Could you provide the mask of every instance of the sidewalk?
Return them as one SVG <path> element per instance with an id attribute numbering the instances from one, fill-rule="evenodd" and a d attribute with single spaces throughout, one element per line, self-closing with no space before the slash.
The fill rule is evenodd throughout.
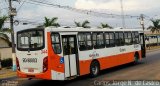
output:
<path id="1" fill-rule="evenodd" d="M 12 70 L 13 69 L 9 69 L 3 68 L 0 70 L 0 79 L 8 78 L 12 77 L 17 76 L 15 71 L 14 73 Z"/>
<path id="2" fill-rule="evenodd" d="M 146 47 L 146 52 L 151 52 L 157 50 L 159 50 L 160 48 L 160 46 L 155 46 L 147 48 Z"/>

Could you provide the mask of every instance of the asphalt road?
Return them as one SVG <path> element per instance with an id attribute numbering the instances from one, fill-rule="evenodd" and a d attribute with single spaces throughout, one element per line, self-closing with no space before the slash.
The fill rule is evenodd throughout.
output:
<path id="1" fill-rule="evenodd" d="M 147 58 L 146 58 L 142 60 L 137 64 L 128 64 L 116 67 L 109 69 L 103 70 L 98 77 L 94 78 L 90 78 L 88 75 L 76 78 L 76 79 L 68 81 L 57 81 L 39 80 L 30 80 L 15 78 L 16 79 L 11 79 L 11 81 L 18 80 L 16 83 L 20 86 L 92 86 L 97 82 L 95 81 L 100 81 L 107 80 L 105 81 L 112 80 L 160 80 L 160 50 L 158 50 L 156 51 L 148 52 L 147 54 Z M 1 82 L 4 83 L 5 81 Z"/>

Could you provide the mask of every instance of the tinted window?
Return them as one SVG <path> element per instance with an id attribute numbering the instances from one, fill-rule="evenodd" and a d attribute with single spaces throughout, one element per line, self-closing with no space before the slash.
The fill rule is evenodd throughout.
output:
<path id="1" fill-rule="evenodd" d="M 60 54 L 61 52 L 61 48 L 60 39 L 60 35 L 57 33 L 52 33 L 51 36 L 52 41 L 52 45 L 53 49 L 56 54 Z"/>
<path id="2" fill-rule="evenodd" d="M 110 45 L 110 38 L 109 33 L 105 33 L 105 39 L 106 47 L 109 47 Z"/>
<path id="3" fill-rule="evenodd" d="M 126 32 L 124 33 L 125 39 L 125 45 L 131 45 L 132 43 L 132 36 L 131 32 Z"/>
<path id="4" fill-rule="evenodd" d="M 75 42 L 76 44 L 76 40 L 75 36 L 71 36 L 63 35 L 62 38 L 63 52 L 64 55 L 69 55 L 78 53 L 77 52 L 76 48 L 77 49 L 76 47 L 78 47 L 74 45 L 76 45 Z"/>
<path id="5" fill-rule="evenodd" d="M 26 51 L 39 50 L 43 48 L 44 48 L 44 34 L 43 30 L 26 30 L 18 32 L 17 33 L 17 49 L 19 50 Z"/>
<path id="6" fill-rule="evenodd" d="M 110 46 L 113 47 L 115 46 L 115 37 L 114 33 L 109 33 L 110 39 Z"/>
<path id="7" fill-rule="evenodd" d="M 139 42 L 139 33 L 137 32 L 132 32 L 133 42 L 134 44 L 138 44 Z"/>
<path id="8" fill-rule="evenodd" d="M 104 39 L 103 32 L 95 32 L 92 34 L 93 44 L 93 45 L 95 49 L 104 48 L 105 46 Z"/>
<path id="9" fill-rule="evenodd" d="M 115 41 L 117 46 L 123 46 L 125 42 L 124 41 L 124 36 L 123 32 L 116 32 L 115 35 Z"/>
<path id="10" fill-rule="evenodd" d="M 115 37 L 113 32 L 107 32 L 106 31 L 105 36 L 106 47 L 112 47 L 116 44 L 115 43 L 114 39 Z"/>
<path id="11" fill-rule="evenodd" d="M 92 42 L 91 37 L 91 33 L 87 32 L 83 32 L 85 33 L 79 33 L 78 36 L 79 44 L 79 48 L 82 52 L 84 50 L 88 50 L 92 49 Z"/>
<path id="12" fill-rule="evenodd" d="M 125 43 L 124 39 L 124 35 L 123 32 L 120 32 L 119 35 L 120 46 L 123 46 Z"/>

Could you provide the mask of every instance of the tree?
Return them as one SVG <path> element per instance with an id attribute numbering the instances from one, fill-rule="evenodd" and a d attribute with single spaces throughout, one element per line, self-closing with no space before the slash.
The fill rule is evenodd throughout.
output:
<path id="1" fill-rule="evenodd" d="M 80 22 L 74 22 L 77 27 L 82 27 Z"/>
<path id="2" fill-rule="evenodd" d="M 84 20 L 86 21 L 82 22 L 82 24 L 79 22 L 73 22 L 75 23 L 77 27 L 89 28 L 91 27 L 87 25 L 90 23 L 88 20 Z"/>
<path id="3" fill-rule="evenodd" d="M 54 17 L 50 19 L 46 17 L 45 16 L 45 21 L 43 25 L 46 27 L 51 26 L 60 27 L 60 24 L 59 24 L 55 22 L 59 19 L 56 17 Z"/>
<path id="4" fill-rule="evenodd" d="M 146 29 L 150 29 L 153 34 L 155 31 L 158 33 L 160 29 L 160 19 L 154 19 L 156 20 L 152 19 L 151 20 L 151 21 L 153 25 L 154 26 L 150 26 Z"/>
<path id="5" fill-rule="evenodd" d="M 101 26 L 98 28 L 109 28 L 111 29 L 114 28 L 110 26 L 106 23 L 107 24 L 101 23 Z"/>
<path id="6" fill-rule="evenodd" d="M 82 27 L 86 28 L 90 28 L 91 27 L 87 25 L 90 23 L 88 20 L 86 20 L 82 23 Z"/>
<path id="7" fill-rule="evenodd" d="M 12 29 L 7 28 L 3 28 L 4 24 L 4 23 L 8 17 L 7 16 L 3 16 L 1 17 L 0 18 L 0 38 L 1 38 L 7 42 L 10 47 L 11 45 L 11 41 L 10 43 L 8 35 L 7 35 L 3 32 L 9 32 L 10 34 L 11 30 Z"/>

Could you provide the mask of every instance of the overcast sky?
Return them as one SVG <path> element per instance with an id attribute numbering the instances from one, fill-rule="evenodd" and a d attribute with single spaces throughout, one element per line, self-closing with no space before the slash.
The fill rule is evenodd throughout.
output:
<path id="1" fill-rule="evenodd" d="M 24 2 L 23 4 L 23 0 L 21 0 L 20 4 L 16 2 L 12 4 L 14 8 L 15 6 L 18 10 L 19 8 L 18 13 L 15 19 L 21 20 L 25 20 L 34 22 L 41 23 L 45 20 L 44 19 L 45 16 L 50 18 L 54 17 L 58 17 L 58 23 L 62 24 L 60 25 L 70 26 L 74 26 L 74 21 L 76 21 L 81 22 L 85 20 L 89 20 L 90 22 L 90 26 L 95 27 L 99 26 L 101 22 L 102 23 L 107 23 L 111 26 L 116 27 L 122 27 L 122 20 L 121 18 L 113 17 L 112 18 L 106 17 L 101 17 L 101 15 L 95 16 L 78 12 L 76 12 L 71 10 L 67 10 L 62 8 L 58 8 L 46 5 L 37 5 L 29 3 L 27 3 L 32 1 L 30 0 L 24 0 L 27 2 Z M 116 14 L 121 15 L 121 7 L 120 0 L 38 0 L 36 1 L 41 1 L 47 3 L 51 3 L 60 5 L 64 6 L 68 6 L 79 9 L 82 9 L 95 11 L 103 13 L 112 14 Z M 145 22 L 145 27 L 147 27 L 151 24 L 149 20 L 151 18 L 159 18 L 160 16 L 160 9 L 159 11 L 160 5 L 160 0 L 123 0 L 123 4 L 124 14 L 127 15 L 139 16 L 140 14 L 144 14 L 146 15 Z M 136 18 L 125 18 L 125 26 L 129 28 L 133 28 L 140 27 L 139 20 Z M 18 30 L 32 27 L 36 27 L 37 25 L 38 24 L 34 25 L 28 24 L 30 25 L 24 25 L 20 24 L 17 26 L 15 26 L 15 29 Z M 6 8 L 8 3 L 7 4 L 4 0 L 0 0 L 0 9 L 5 8 Z M 1 14 L 3 14 L 7 13 L 7 10 L 0 10 L 1 12 Z"/>

